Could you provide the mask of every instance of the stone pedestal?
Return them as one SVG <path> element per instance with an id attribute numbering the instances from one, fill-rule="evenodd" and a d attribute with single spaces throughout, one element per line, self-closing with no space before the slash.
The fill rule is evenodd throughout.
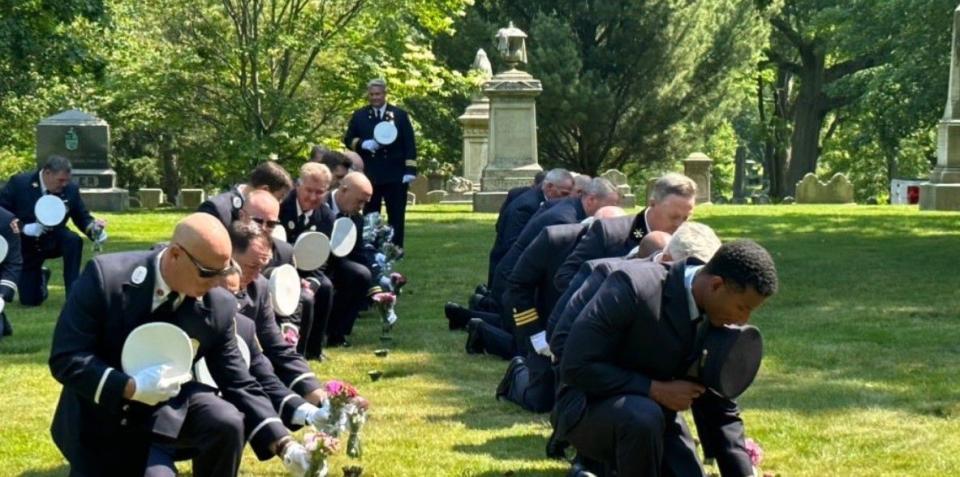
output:
<path id="1" fill-rule="evenodd" d="M 960 7 L 956 7 L 953 15 L 951 53 L 948 92 L 944 115 L 938 126 L 937 164 L 929 176 L 929 183 L 920 186 L 919 210 L 960 210 L 960 47 Z"/>
<path id="2" fill-rule="evenodd" d="M 490 111 L 489 101 L 486 97 L 480 96 L 473 100 L 471 104 L 458 119 L 462 126 L 463 146 L 463 176 L 476 184 L 480 183 L 483 170 L 487 164 L 489 139 L 489 133 Z"/>
<path id="3" fill-rule="evenodd" d="M 177 206 L 190 210 L 195 210 L 205 201 L 206 197 L 205 191 L 202 189 L 182 189 L 177 198 Z"/>
<path id="4" fill-rule="evenodd" d="M 50 155 L 60 155 L 70 160 L 73 168 L 72 180 L 81 187 L 81 196 L 89 209 L 95 211 L 125 211 L 129 204 L 129 192 L 116 187 L 116 175 L 109 165 L 109 125 L 103 120 L 78 110 L 69 110 L 44 119 L 37 125 L 36 134 L 37 145 L 36 154 L 38 165 L 42 165 Z"/>
<path id="5" fill-rule="evenodd" d="M 141 188 L 138 192 L 141 208 L 149 210 L 156 209 L 163 203 L 164 197 L 162 189 L 148 188 Z"/>
<path id="6" fill-rule="evenodd" d="M 684 174 L 695 182 L 697 186 L 696 204 L 698 205 L 711 203 L 711 175 L 712 159 L 702 153 L 697 152 L 689 155 L 684 161 Z"/>
<path id="7" fill-rule="evenodd" d="M 920 210 L 960 210 L 960 120 L 952 119 L 943 119 L 938 126 L 938 144 L 937 153 L 938 161 L 929 177 L 929 182 L 921 185 L 919 205 Z"/>
<path id="8" fill-rule="evenodd" d="M 540 82 L 525 72 L 516 69 L 512 69 L 495 76 L 484 85 L 483 91 L 490 100 L 490 114 L 488 160 L 481 177 L 481 192 L 474 194 L 474 212 L 497 212 L 509 189 L 532 184 L 535 175 L 543 169 L 538 165 L 536 110 L 535 98 L 543 91 Z"/>

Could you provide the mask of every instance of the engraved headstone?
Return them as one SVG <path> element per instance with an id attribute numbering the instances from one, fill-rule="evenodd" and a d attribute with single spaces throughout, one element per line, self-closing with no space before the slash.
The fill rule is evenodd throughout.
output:
<path id="1" fill-rule="evenodd" d="M 415 195 L 417 202 L 422 203 L 430 189 L 429 186 L 429 180 L 426 176 L 418 175 L 410 184 L 407 191 Z"/>
<path id="2" fill-rule="evenodd" d="M 605 178 L 608 180 L 616 187 L 621 197 L 621 202 L 620 206 L 625 209 L 636 207 L 636 196 L 633 194 L 626 175 L 618 170 L 614 169 L 610 169 L 599 176 Z"/>
<path id="3" fill-rule="evenodd" d="M 101 119 L 79 110 L 68 110 L 41 120 L 36 127 L 36 158 L 39 166 L 51 155 L 60 155 L 70 160 L 73 168 L 72 180 L 80 186 L 82 196 L 87 207 L 97 211 L 125 211 L 129 203 L 129 191 L 117 188 L 116 175 L 109 165 L 110 140 L 109 125 Z"/>
<path id="4" fill-rule="evenodd" d="M 700 205 L 710 203 L 711 199 L 711 175 L 712 159 L 702 153 L 696 152 L 689 155 L 684 161 L 684 174 L 695 182 L 697 186 L 696 204 Z"/>

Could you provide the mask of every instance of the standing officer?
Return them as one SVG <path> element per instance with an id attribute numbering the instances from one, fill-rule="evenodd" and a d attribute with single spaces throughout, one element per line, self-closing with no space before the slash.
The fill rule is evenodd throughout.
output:
<path id="1" fill-rule="evenodd" d="M 416 177 L 416 147 L 413 129 L 407 112 L 395 106 L 387 104 L 387 91 L 386 82 L 381 79 L 373 79 L 367 85 L 367 96 L 369 105 L 354 112 L 350 120 L 344 139 L 344 144 L 350 149 L 360 154 L 365 164 L 365 172 L 373 185 L 373 194 L 363 213 L 380 212 L 382 201 L 386 203 L 388 222 L 394 231 L 393 242 L 402 249 L 404 241 L 404 221 L 408 184 Z M 389 144 L 380 144 L 373 137 L 374 128 L 382 121 L 392 121 L 398 130 L 396 140 Z"/>
<path id="2" fill-rule="evenodd" d="M 234 319 L 237 303 L 228 291 L 215 287 L 224 275 L 233 273 L 230 242 L 226 229 L 208 214 L 192 214 L 178 223 L 169 246 L 159 251 L 115 253 L 97 256 L 86 267 L 61 312 L 54 332 L 49 364 L 52 374 L 63 386 L 51 430 L 55 442 L 70 464 L 72 476 L 122 475 L 175 476 L 174 461 L 192 457 L 194 476 L 236 476 L 244 446 L 248 441 L 261 460 L 279 454 L 298 476 L 307 468 L 306 450 L 291 439 L 261 387 L 251 377 L 238 349 Z M 210 374 L 221 386 L 222 398 L 207 386 L 166 375 L 168 367 L 160 364 L 129 375 L 121 367 L 121 352 L 127 336 L 140 324 L 165 321 L 181 328 L 196 346 L 196 359 L 205 358 Z"/>
<path id="3" fill-rule="evenodd" d="M 12 212 L 22 225 L 21 247 L 23 266 L 18 284 L 21 303 L 26 306 L 39 306 L 47 297 L 49 271 L 43 269 L 43 264 L 47 259 L 63 257 L 63 273 L 65 288 L 68 295 L 79 274 L 82 257 L 83 240 L 66 227 L 67 216 L 57 225 L 49 228 L 38 223 L 34 211 L 35 205 L 42 196 L 49 194 L 61 198 L 67 209 L 67 215 L 78 229 L 83 231 L 92 240 L 100 240 L 106 223 L 102 220 L 94 220 L 83 203 L 78 186 L 71 182 L 72 167 L 68 159 L 54 155 L 49 157 L 39 170 L 14 175 L 0 192 L 0 206 Z"/>
<path id="4" fill-rule="evenodd" d="M 772 258 L 766 250 L 750 240 L 739 240 L 722 245 L 708 263 L 701 267 L 678 261 L 669 268 L 657 263 L 634 261 L 610 275 L 574 322 L 561 359 L 560 374 L 563 385 L 557 396 L 557 435 L 573 444 L 581 454 L 615 468 L 618 475 L 668 475 L 705 476 L 681 411 L 691 409 L 705 453 L 716 459 L 723 476 L 750 476 L 753 470 L 743 441 L 744 431 L 737 404 L 684 378 L 706 327 L 747 324 L 752 312 L 777 291 L 778 279 Z"/>
<path id="5" fill-rule="evenodd" d="M 7 242 L 7 252 L 5 257 L 0 260 L 0 304 L 5 310 L 5 304 L 12 301 L 17 291 L 17 282 L 21 273 L 22 263 L 19 224 L 15 216 L 4 208 L 0 207 L 0 236 Z M 12 335 L 13 329 L 4 311 L 0 311 L 0 338 Z"/>

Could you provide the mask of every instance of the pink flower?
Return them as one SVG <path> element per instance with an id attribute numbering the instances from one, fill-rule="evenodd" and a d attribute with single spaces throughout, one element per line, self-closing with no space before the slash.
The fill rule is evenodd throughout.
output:
<path id="1" fill-rule="evenodd" d="M 390 280 L 393 285 L 394 290 L 398 291 L 401 288 L 407 283 L 407 278 L 403 274 L 396 272 L 390 273 Z"/>
<path id="2" fill-rule="evenodd" d="M 337 380 L 331 380 L 326 382 L 325 389 L 328 394 L 331 398 L 340 397 L 352 398 L 357 396 L 357 391 L 353 386 L 345 382 Z"/>
<path id="3" fill-rule="evenodd" d="M 760 445 L 751 438 L 747 438 L 745 441 L 746 450 L 750 458 L 752 465 L 758 467 L 761 463 L 763 459 L 764 453 Z"/>
<path id="4" fill-rule="evenodd" d="M 287 327 L 283 334 L 283 338 L 286 343 L 293 347 L 296 347 L 299 341 L 299 334 L 297 330 L 292 327 Z"/>

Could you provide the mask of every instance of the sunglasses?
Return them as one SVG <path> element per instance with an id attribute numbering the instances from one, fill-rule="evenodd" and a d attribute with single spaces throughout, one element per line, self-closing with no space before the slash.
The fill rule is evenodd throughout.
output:
<path id="1" fill-rule="evenodd" d="M 281 224 L 281 222 L 277 220 L 269 220 L 258 217 L 252 217 L 250 220 L 258 224 L 262 227 L 267 228 L 274 228 Z"/>
<path id="2" fill-rule="evenodd" d="M 235 261 L 231 260 L 230 264 L 221 269 L 212 269 L 204 266 L 188 251 L 182 245 L 176 244 L 185 254 L 196 268 L 198 272 L 199 277 L 207 279 L 226 276 L 239 271 Z"/>

